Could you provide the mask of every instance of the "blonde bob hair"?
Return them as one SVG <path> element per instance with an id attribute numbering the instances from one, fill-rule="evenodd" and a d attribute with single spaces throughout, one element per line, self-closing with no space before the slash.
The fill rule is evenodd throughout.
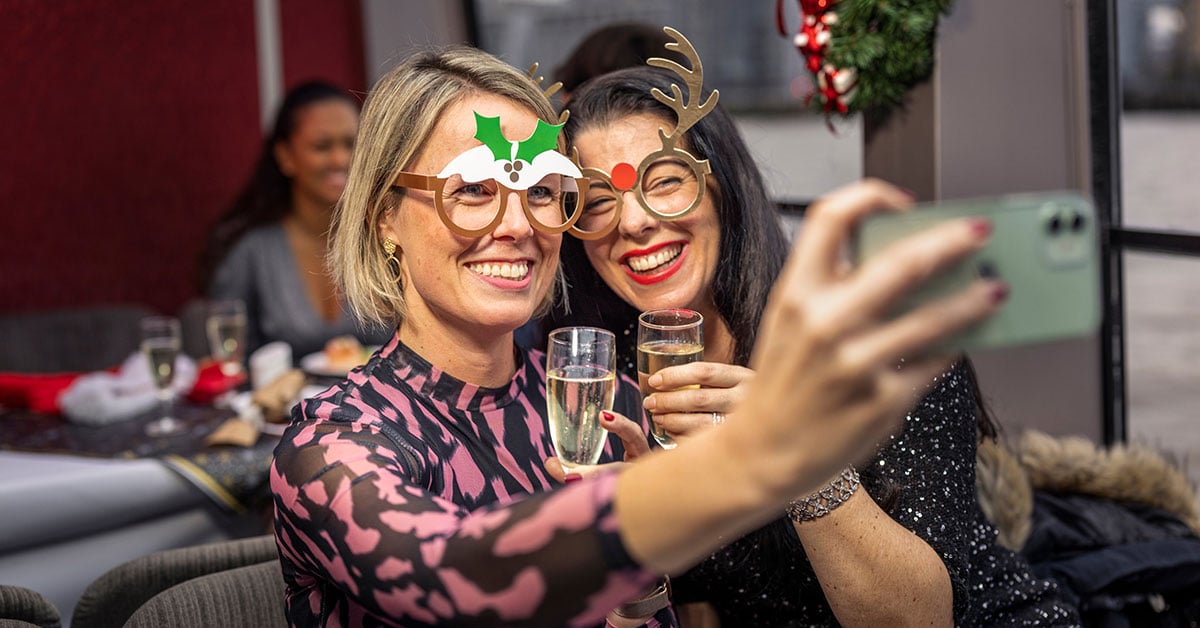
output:
<path id="1" fill-rule="evenodd" d="M 477 49 L 462 47 L 414 54 L 378 81 L 366 99 L 346 188 L 334 213 L 327 263 L 334 280 L 355 316 L 361 321 L 399 326 L 406 311 L 402 290 L 388 269 L 379 230 L 380 219 L 386 212 L 398 207 L 404 192 L 390 187 L 396 176 L 416 159 L 445 109 L 471 94 L 486 93 L 502 96 L 524 105 L 547 123 L 558 123 L 554 109 L 537 83 L 518 70 Z M 554 287 L 547 291 L 542 311 L 553 301 Z"/>

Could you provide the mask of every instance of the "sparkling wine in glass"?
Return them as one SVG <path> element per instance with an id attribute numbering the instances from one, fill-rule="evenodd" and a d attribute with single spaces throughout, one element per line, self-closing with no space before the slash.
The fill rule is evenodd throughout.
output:
<path id="1" fill-rule="evenodd" d="M 638 382 L 644 397 L 656 391 L 648 385 L 649 376 L 664 368 L 703 360 L 703 316 L 693 310 L 678 308 L 667 308 L 643 312 L 639 317 L 637 351 Z M 677 445 L 666 432 L 651 421 L 652 434 L 657 442 L 665 449 L 672 449 Z M 694 385 L 685 388 L 699 387 Z"/>
<path id="2" fill-rule="evenodd" d="M 242 371 L 245 354 L 247 319 L 245 304 L 240 300 L 232 299 L 230 300 L 217 300 L 209 303 L 206 321 L 206 331 L 212 356 L 219 363 L 222 373 L 227 377 L 236 375 Z"/>
<path id="3" fill-rule="evenodd" d="M 601 411 L 612 410 L 616 387 L 615 362 L 615 336 L 607 330 L 589 327 L 568 327 L 553 331 L 549 337 L 547 359 L 547 398 L 549 423 L 556 454 L 565 470 L 569 472 L 579 465 L 595 465 L 603 452 L 608 432 L 600 425 Z"/>
<path id="4" fill-rule="evenodd" d="M 146 434 L 153 437 L 169 435 L 181 431 L 184 427 L 182 422 L 172 416 L 172 408 L 174 397 L 172 383 L 174 379 L 176 359 L 180 352 L 181 344 L 181 334 L 179 320 L 169 317 L 147 317 L 140 322 L 141 338 L 141 349 L 148 361 L 152 379 L 157 390 L 160 404 L 160 416 L 145 426 Z"/>

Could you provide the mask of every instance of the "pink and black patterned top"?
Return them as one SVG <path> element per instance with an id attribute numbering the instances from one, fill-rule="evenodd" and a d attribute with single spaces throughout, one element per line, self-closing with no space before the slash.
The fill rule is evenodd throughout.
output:
<path id="1" fill-rule="evenodd" d="M 292 626 L 458 625 L 583 626 L 603 624 L 606 613 L 655 583 L 656 575 L 638 566 L 622 546 L 612 508 L 616 474 L 561 487 L 543 470 L 543 461 L 554 453 L 545 416 L 544 356 L 540 352 L 518 353 L 516 374 L 507 388 L 482 388 L 448 376 L 394 338 L 346 380 L 302 404 L 278 446 L 270 478 L 276 508 L 275 528 L 287 590 L 287 613 Z M 615 410 L 631 417 L 641 417 L 636 386 L 623 377 Z M 620 459 L 619 440 L 611 436 L 602 461 Z M 674 625 L 674 614 L 668 607 L 656 619 Z"/>

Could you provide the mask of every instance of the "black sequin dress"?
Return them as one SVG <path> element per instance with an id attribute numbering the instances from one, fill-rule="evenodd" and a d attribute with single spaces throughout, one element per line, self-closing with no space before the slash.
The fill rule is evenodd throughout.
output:
<path id="1" fill-rule="evenodd" d="M 960 365 L 941 377 L 930 392 L 906 419 L 904 431 L 891 439 L 870 464 L 860 469 L 864 486 L 875 499 L 890 491 L 896 496 L 888 514 L 921 537 L 941 556 L 952 580 L 956 626 L 1071 626 L 1080 624 L 1075 608 L 1061 599 L 1054 583 L 1035 578 L 1023 559 L 996 543 L 996 530 L 983 516 L 975 494 L 976 408 L 967 373 Z M 672 579 L 676 604 L 705 600 L 716 608 L 723 626 L 770 627 L 838 625 L 790 521 L 781 519 L 729 545 L 684 576 Z"/>

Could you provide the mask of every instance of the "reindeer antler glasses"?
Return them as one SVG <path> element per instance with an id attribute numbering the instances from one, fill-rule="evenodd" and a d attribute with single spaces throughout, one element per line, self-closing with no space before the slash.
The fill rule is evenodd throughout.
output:
<path id="1" fill-rule="evenodd" d="M 681 33 L 668 26 L 663 30 L 676 41 L 665 44 L 668 50 L 679 51 L 692 65 L 690 70 L 672 60 L 657 57 L 647 60 L 647 64 L 669 70 L 683 78 L 688 87 L 688 102 L 677 84 L 671 84 L 671 97 L 654 87 L 650 95 L 676 112 L 678 122 L 669 136 L 663 128 L 658 129 L 663 148 L 645 157 L 636 168 L 625 162 L 616 164 L 610 173 L 594 168 L 581 168 L 582 175 L 601 187 L 605 186 L 617 193 L 600 201 L 585 203 L 582 213 L 568 231 L 579 238 L 587 240 L 598 239 L 610 233 L 619 223 L 623 206 L 623 192 L 632 190 L 642 208 L 656 218 L 666 221 L 678 220 L 694 211 L 703 200 L 707 177 L 712 172 L 708 160 L 699 160 L 677 145 L 685 132 L 714 108 L 720 94 L 716 89 L 698 106 L 703 80 L 703 67 L 695 48 Z M 574 150 L 573 159 L 578 164 L 578 153 Z"/>

